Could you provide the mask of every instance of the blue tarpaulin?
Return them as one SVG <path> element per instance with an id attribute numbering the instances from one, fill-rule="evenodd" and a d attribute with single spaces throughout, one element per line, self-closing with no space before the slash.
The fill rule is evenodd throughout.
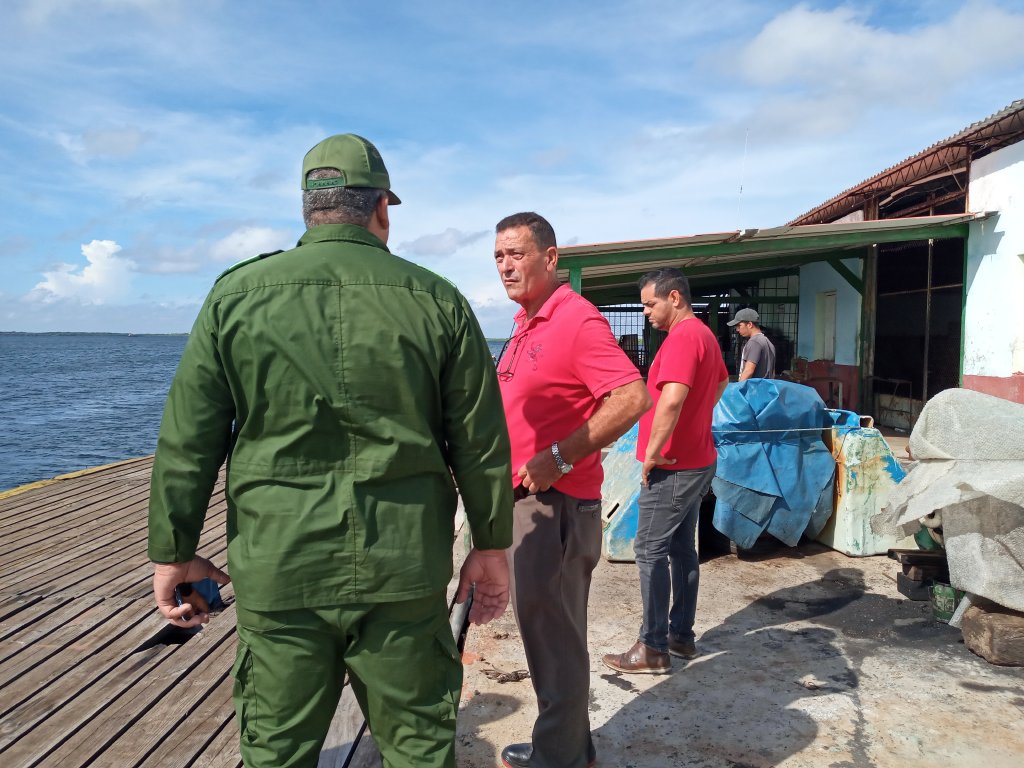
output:
<path id="1" fill-rule="evenodd" d="M 716 502 L 713 525 L 741 548 L 751 548 L 762 533 L 766 532 L 790 546 L 796 545 L 803 534 L 812 537 L 818 534 L 831 515 L 833 508 L 835 460 L 822 440 L 822 429 L 831 428 L 833 422 L 815 389 L 799 384 L 780 380 L 750 379 L 727 387 L 714 412 L 712 429 L 718 454 L 717 472 L 712 484 Z"/>

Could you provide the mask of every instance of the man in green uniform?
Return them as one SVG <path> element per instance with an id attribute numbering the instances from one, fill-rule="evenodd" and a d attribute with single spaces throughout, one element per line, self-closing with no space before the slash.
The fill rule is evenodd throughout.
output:
<path id="1" fill-rule="evenodd" d="M 505 611 L 509 578 L 503 549 L 511 543 L 510 451 L 499 389 L 487 344 L 467 302 L 449 282 L 388 252 L 389 206 L 399 202 L 377 148 L 361 137 L 346 133 L 328 138 L 309 151 L 302 166 L 303 210 L 307 231 L 292 250 L 261 256 L 230 269 L 217 280 L 198 315 L 168 397 L 158 442 L 151 487 L 148 554 L 155 565 L 154 592 L 160 612 L 181 628 L 210 620 L 199 603 L 176 605 L 175 586 L 207 577 L 226 584 L 228 576 L 195 553 L 214 482 L 227 457 L 228 566 L 235 589 L 238 635 L 234 690 L 244 763 L 250 768 L 315 765 L 339 698 L 346 672 L 386 766 L 454 766 L 455 720 L 462 678 L 460 659 L 448 623 L 445 591 L 451 576 L 457 494 L 461 494 L 475 544 L 460 573 L 457 601 L 464 601 L 475 584 L 470 620 L 483 624 Z"/>

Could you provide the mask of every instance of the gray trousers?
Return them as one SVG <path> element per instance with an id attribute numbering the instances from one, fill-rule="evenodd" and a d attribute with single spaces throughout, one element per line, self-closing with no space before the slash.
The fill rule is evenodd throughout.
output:
<path id="1" fill-rule="evenodd" d="M 602 524 L 600 500 L 580 500 L 553 489 L 519 499 L 514 506 L 513 543 L 508 551 L 512 601 L 540 711 L 532 733 L 533 755 L 530 768 L 584 768 L 592 751 L 589 717 L 590 669 L 587 641 L 587 605 L 592 573 L 600 557 Z"/>

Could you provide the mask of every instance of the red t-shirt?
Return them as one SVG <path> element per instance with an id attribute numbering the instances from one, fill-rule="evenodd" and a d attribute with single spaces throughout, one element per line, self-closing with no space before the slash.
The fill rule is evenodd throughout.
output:
<path id="1" fill-rule="evenodd" d="M 520 485 L 518 470 L 540 451 L 549 451 L 552 443 L 565 439 L 593 415 L 605 395 L 614 389 L 641 378 L 640 373 L 617 344 L 607 321 L 589 301 L 562 284 L 548 299 L 537 314 L 527 322 L 524 309 L 515 316 L 517 327 L 497 368 L 512 450 L 513 486 Z M 599 450 L 575 463 L 573 470 L 553 484 L 557 490 L 580 499 L 600 499 L 603 476 Z"/>
<path id="2" fill-rule="evenodd" d="M 669 470 L 694 469 L 708 466 L 717 458 L 711 431 L 712 413 L 718 386 L 728 375 L 716 337 L 700 319 L 693 317 L 677 323 L 670 331 L 658 351 L 650 367 L 647 386 L 655 405 L 640 418 L 636 457 L 642 462 L 645 457 L 654 416 L 664 383 L 675 382 L 685 384 L 690 388 L 675 428 L 661 452 L 664 457 L 677 460 L 673 464 L 660 467 Z"/>

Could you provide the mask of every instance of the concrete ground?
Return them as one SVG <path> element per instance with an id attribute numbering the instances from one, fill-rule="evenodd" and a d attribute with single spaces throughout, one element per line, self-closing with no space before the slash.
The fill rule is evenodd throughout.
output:
<path id="1" fill-rule="evenodd" d="M 894 587 L 899 565 L 886 557 L 850 558 L 815 543 L 793 548 L 781 546 L 756 555 L 724 554 L 703 563 L 697 623 L 699 658 L 687 663 L 675 658 L 672 675 L 618 675 L 602 665 L 601 654 L 627 650 L 635 640 L 639 619 L 636 565 L 602 561 L 596 572 L 590 602 L 591 720 L 600 767 L 657 768 L 680 766 L 731 768 L 826 766 L 832 768 L 947 766 L 970 768 L 1018 768 L 1024 764 L 1024 669 L 995 667 L 965 648 L 959 631 L 933 619 L 929 603 L 907 601 Z M 526 664 L 511 610 L 484 627 L 470 627 L 464 655 L 466 673 L 459 719 L 459 765 L 463 768 L 496 767 L 503 745 L 528 740 L 536 709 L 530 680 L 499 682 L 498 673 L 525 670 Z"/>

